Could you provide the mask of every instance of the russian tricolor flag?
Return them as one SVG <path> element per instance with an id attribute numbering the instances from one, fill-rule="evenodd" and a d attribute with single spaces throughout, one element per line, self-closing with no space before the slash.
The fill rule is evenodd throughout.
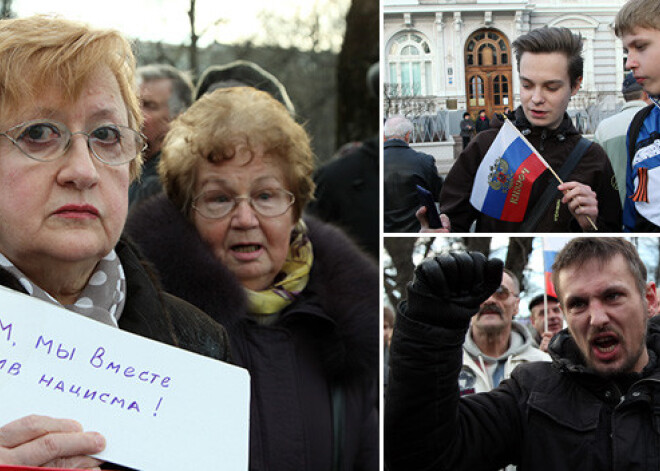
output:
<path id="1" fill-rule="evenodd" d="M 505 122 L 481 163 L 474 179 L 470 202 L 475 208 L 483 213 L 500 220 L 512 222 L 521 222 L 525 215 L 533 182 L 549 167 L 547 163 L 522 136 L 509 120 Z"/>
<path id="2" fill-rule="evenodd" d="M 558 253 L 571 239 L 566 237 L 545 237 L 542 239 L 543 243 L 544 276 L 545 278 L 545 290 L 547 294 L 556 297 L 557 295 L 551 278 L 552 272 L 552 268 L 555 258 Z"/>

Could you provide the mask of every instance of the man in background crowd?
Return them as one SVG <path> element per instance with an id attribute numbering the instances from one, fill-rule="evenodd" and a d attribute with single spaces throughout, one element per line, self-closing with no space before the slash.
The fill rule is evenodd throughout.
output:
<path id="1" fill-rule="evenodd" d="M 143 133 L 147 139 L 147 148 L 144 153 L 144 162 L 141 178 L 133 182 L 129 189 L 129 203 L 131 207 L 150 196 L 161 192 L 162 188 L 157 170 L 160 159 L 161 146 L 170 126 L 170 122 L 189 107 L 192 103 L 192 83 L 186 74 L 167 64 L 152 64 L 137 68 L 139 96 L 144 117 Z"/>
<path id="2" fill-rule="evenodd" d="M 539 294 L 532 299 L 529 303 L 530 319 L 532 324 L 534 341 L 536 346 L 544 352 L 547 352 L 549 343 L 552 337 L 563 328 L 563 314 L 557 298 L 551 295 L 547 295 L 547 310 L 544 306 L 544 294 Z M 547 331 L 545 319 L 547 313 Z"/>
<path id="3" fill-rule="evenodd" d="M 416 187 L 418 185 L 429 191 L 432 195 L 437 202 L 442 186 L 442 180 L 438 173 L 434 158 L 430 155 L 415 151 L 409 145 L 413 131 L 413 123 L 402 115 L 394 115 L 386 120 L 384 127 L 384 226 L 385 232 L 418 232 L 421 227 L 415 215 L 420 203 Z"/>
<path id="4" fill-rule="evenodd" d="M 626 172 L 628 160 L 626 141 L 628 127 L 636 113 L 651 103 L 647 94 L 631 73 L 627 73 L 623 82 L 622 92 L 625 103 L 620 112 L 600 122 L 595 132 L 594 141 L 600 144 L 605 150 L 609 158 L 614 171 L 622 206 L 625 202 L 626 190 Z"/>
<path id="5" fill-rule="evenodd" d="M 515 275 L 511 271 L 504 269 L 501 283 L 498 289 L 479 306 L 479 310 L 472 319 L 463 346 L 463 365 L 458 379 L 460 394 L 464 395 L 488 391 L 498 386 L 501 381 L 510 377 L 512 371 L 518 364 L 534 361 L 549 361 L 550 357 L 534 347 L 531 334 L 523 325 L 513 320 L 519 309 L 519 283 Z"/>

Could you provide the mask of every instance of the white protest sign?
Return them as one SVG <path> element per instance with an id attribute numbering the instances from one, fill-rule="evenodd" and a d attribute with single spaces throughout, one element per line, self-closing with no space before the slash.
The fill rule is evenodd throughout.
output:
<path id="1" fill-rule="evenodd" d="M 37 299 L 0 287 L 0 421 L 1 425 L 30 414 L 76 419 L 86 430 L 100 432 L 106 439 L 107 447 L 97 458 L 141 470 L 176 471 L 192 469 L 248 470 L 249 411 L 250 379 L 246 370 L 182 350 L 113 328 Z"/>

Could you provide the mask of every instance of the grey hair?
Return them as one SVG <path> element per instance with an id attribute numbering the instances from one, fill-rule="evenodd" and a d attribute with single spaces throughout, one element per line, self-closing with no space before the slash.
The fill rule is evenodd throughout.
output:
<path id="1" fill-rule="evenodd" d="M 514 272 L 509 269 L 505 268 L 504 267 L 503 272 L 503 273 L 507 274 L 511 279 L 512 281 L 517 294 L 520 294 L 520 283 L 518 278 Z"/>
<path id="2" fill-rule="evenodd" d="M 397 138 L 404 139 L 408 133 L 412 133 L 413 129 L 413 125 L 411 121 L 402 115 L 394 115 L 387 119 L 384 126 L 383 132 L 386 139 Z"/>
<path id="3" fill-rule="evenodd" d="M 168 104 L 171 119 L 173 119 L 187 109 L 192 104 L 193 98 L 193 85 L 191 80 L 187 74 L 168 64 L 150 64 L 137 68 L 138 86 L 146 82 L 164 79 L 169 79 L 172 84 L 172 92 L 169 99 Z"/>

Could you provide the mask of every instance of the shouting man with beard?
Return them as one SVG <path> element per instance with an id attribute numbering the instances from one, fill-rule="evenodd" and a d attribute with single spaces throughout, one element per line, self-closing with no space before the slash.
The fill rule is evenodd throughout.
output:
<path id="1" fill-rule="evenodd" d="M 557 254 L 552 269 L 553 282 L 568 327 L 554 336 L 548 348 L 553 362 L 530 362 L 520 365 L 492 391 L 460 397 L 456 382 L 461 371 L 462 345 L 471 322 L 485 324 L 484 306 L 498 289 L 508 284 L 507 275 L 502 276 L 502 260 L 488 259 L 479 252 L 452 252 L 424 260 L 417 267 L 405 301 L 400 304 L 391 345 L 390 377 L 385 404 L 385 465 L 389 471 L 417 469 L 490 470 L 516 464 L 518 471 L 595 470 L 660 470 L 658 447 L 660 399 L 660 335 L 659 300 L 655 283 L 647 280 L 647 268 L 632 243 L 622 238 L 575 237 Z M 490 323 L 498 320 L 491 314 Z"/>
<path id="2" fill-rule="evenodd" d="M 528 329 L 512 319 L 518 313 L 519 303 L 519 284 L 515 274 L 504 268 L 500 287 L 479 306 L 479 310 L 472 318 L 471 325 L 467 333 L 463 349 L 463 364 L 459 377 L 459 387 L 461 395 L 487 391 L 497 387 L 503 379 L 509 378 L 514 367 L 521 363 L 533 361 L 550 361 L 550 357 L 536 348 Z"/>

